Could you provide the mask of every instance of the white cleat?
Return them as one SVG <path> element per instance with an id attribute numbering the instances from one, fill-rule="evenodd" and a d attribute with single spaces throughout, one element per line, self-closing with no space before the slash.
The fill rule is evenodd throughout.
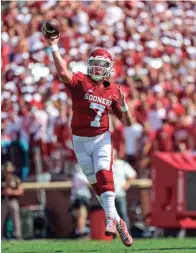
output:
<path id="1" fill-rule="evenodd" d="M 106 221 L 106 226 L 105 235 L 108 236 L 114 236 L 116 233 L 116 222 L 115 220 L 111 218 L 107 218 Z"/>

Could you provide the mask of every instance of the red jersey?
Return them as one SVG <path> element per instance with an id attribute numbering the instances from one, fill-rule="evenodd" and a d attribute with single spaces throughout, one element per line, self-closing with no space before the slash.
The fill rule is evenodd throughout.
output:
<path id="1" fill-rule="evenodd" d="M 194 151 L 196 151 L 196 125 L 194 124 L 190 126 L 189 133 L 189 142 L 190 148 Z"/>
<path id="2" fill-rule="evenodd" d="M 65 85 L 71 93 L 72 99 L 72 107 L 73 113 L 71 125 L 72 130 L 72 134 L 79 136 L 84 136 L 88 137 L 100 135 L 109 129 L 109 119 L 108 115 L 110 111 L 113 111 L 116 116 L 121 120 L 122 114 L 120 109 L 120 105 L 117 101 L 119 95 L 119 91 L 116 84 L 111 84 L 107 87 L 102 86 L 95 86 L 93 80 L 89 76 L 84 74 L 80 72 L 74 73 L 70 83 Z"/>
<path id="3" fill-rule="evenodd" d="M 159 152 L 160 151 L 165 152 L 170 152 L 174 151 L 174 140 L 173 142 L 174 137 L 173 136 L 174 130 L 172 126 L 168 124 L 167 124 L 162 127 L 162 128 L 158 130 L 156 134 L 156 138 L 158 146 L 158 147 L 155 147 L 155 149 L 157 148 Z"/>
<path id="4" fill-rule="evenodd" d="M 192 136 L 190 136 L 191 131 L 191 127 L 189 126 L 179 126 L 178 128 L 177 126 L 174 132 L 174 139 L 176 147 L 177 150 L 179 148 L 179 144 L 184 143 L 187 149 L 191 148 L 190 147 L 189 139 L 194 137 Z"/>

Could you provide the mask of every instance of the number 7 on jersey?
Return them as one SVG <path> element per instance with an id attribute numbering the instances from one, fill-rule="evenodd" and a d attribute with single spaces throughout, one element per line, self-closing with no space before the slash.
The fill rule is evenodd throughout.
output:
<path id="1" fill-rule="evenodd" d="M 105 109 L 105 106 L 103 105 L 92 102 L 91 101 L 90 108 L 93 109 L 97 109 L 97 114 L 94 120 L 92 121 L 91 122 L 91 126 L 94 127 L 100 127 L 100 120 L 103 113 Z"/>

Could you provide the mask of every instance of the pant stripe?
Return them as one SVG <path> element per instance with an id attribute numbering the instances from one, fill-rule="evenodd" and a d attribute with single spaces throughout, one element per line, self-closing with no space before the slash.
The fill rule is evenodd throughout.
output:
<path id="1" fill-rule="evenodd" d="M 112 171 L 113 165 L 113 150 L 112 139 L 111 141 L 111 154 L 110 167 L 111 172 Z"/>

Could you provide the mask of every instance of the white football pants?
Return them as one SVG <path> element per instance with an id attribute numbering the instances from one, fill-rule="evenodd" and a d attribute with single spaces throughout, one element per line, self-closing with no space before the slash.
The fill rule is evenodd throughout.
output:
<path id="1" fill-rule="evenodd" d="M 83 137 L 73 135 L 73 148 L 75 152 L 78 161 L 80 165 L 90 184 L 93 184 L 97 182 L 96 179 L 96 173 L 101 170 L 105 169 L 108 170 L 112 170 L 113 162 L 113 156 L 111 140 L 111 135 L 108 131 L 100 135 L 93 137 Z"/>

